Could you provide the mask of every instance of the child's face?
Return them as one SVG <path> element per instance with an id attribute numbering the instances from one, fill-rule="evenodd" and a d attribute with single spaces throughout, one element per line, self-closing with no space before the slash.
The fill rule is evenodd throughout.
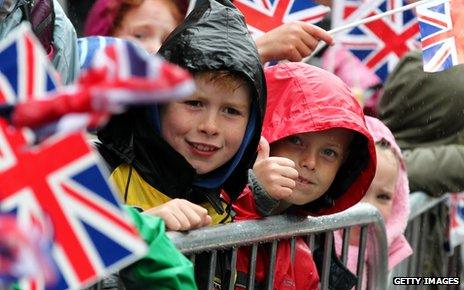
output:
<path id="1" fill-rule="evenodd" d="M 380 148 L 376 147 L 377 163 L 376 174 L 365 196 L 362 200 L 376 206 L 382 215 L 385 222 L 390 218 L 392 211 L 392 203 L 395 192 L 395 188 L 398 172 L 398 163 L 396 158 L 390 149 Z"/>
<path id="2" fill-rule="evenodd" d="M 350 130 L 341 128 L 336 128 L 318 132 L 311 132 L 293 135 L 282 140 L 276 142 L 271 145 L 271 155 L 276 156 L 285 157 L 294 161 L 297 170 L 299 174 L 296 184 L 291 196 L 285 200 L 289 203 L 298 205 L 302 205 L 315 200 L 324 194 L 328 189 L 332 183 L 339 169 L 348 153 L 348 149 L 353 136 L 353 134 Z"/>
<path id="3" fill-rule="evenodd" d="M 180 14 L 176 10 L 174 2 L 171 4 L 165 0 L 144 0 L 142 4 L 129 10 L 124 16 L 118 28 L 114 31 L 113 36 L 134 40 L 138 42 L 150 53 L 156 53 L 165 39 L 174 29 L 179 24 L 180 18 Z"/>
<path id="4" fill-rule="evenodd" d="M 241 144 L 246 130 L 250 109 L 250 103 L 249 90 L 242 86 L 231 89 L 231 86 L 218 86 L 219 81 L 212 82 L 205 78 L 196 78 L 197 91 L 195 95 L 185 100 L 166 104 L 161 111 L 161 127 L 163 138 L 191 164 L 198 174 L 205 174 L 222 166 L 232 158 L 238 150 Z"/>

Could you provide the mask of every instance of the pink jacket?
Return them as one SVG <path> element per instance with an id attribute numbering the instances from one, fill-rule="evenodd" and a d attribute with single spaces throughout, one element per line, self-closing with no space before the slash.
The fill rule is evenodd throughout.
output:
<path id="1" fill-rule="evenodd" d="M 381 141 L 383 138 L 390 143 L 400 162 L 397 182 L 395 188 L 396 193 L 393 199 L 392 214 L 390 218 L 385 224 L 387 237 L 388 249 L 388 270 L 390 270 L 410 255 L 412 254 L 412 250 L 409 244 L 403 234 L 406 228 L 410 211 L 409 204 L 409 188 L 406 169 L 400 150 L 390 130 L 379 120 L 372 117 L 366 116 L 365 118 L 369 131 L 373 137 L 375 142 Z M 356 273 L 358 247 L 350 245 L 348 253 L 348 258 L 347 267 L 354 273 Z M 335 235 L 336 250 L 339 255 L 341 255 L 342 237 L 339 231 Z M 366 282 L 366 272 L 364 269 L 363 281 Z M 366 257 L 367 262 L 370 257 Z"/>

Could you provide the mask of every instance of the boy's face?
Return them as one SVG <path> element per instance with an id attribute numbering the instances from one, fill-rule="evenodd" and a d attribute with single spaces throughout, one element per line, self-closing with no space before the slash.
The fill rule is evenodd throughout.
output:
<path id="1" fill-rule="evenodd" d="M 376 147 L 377 163 L 376 174 L 366 194 L 362 200 L 363 202 L 367 202 L 377 207 L 383 217 L 384 221 L 386 221 L 390 218 L 392 211 L 392 203 L 394 195 L 398 172 L 398 163 L 393 153 L 389 149 L 377 148 Z"/>
<path id="2" fill-rule="evenodd" d="M 174 29 L 179 23 L 181 18 L 179 13 L 176 9 L 175 4 L 165 0 L 144 0 L 141 5 L 130 9 L 124 16 L 119 26 L 115 30 L 113 34 L 114 36 L 134 40 L 137 42 L 150 53 L 156 53 L 165 39 Z"/>
<path id="3" fill-rule="evenodd" d="M 276 142 L 271 145 L 271 155 L 276 156 L 285 157 L 294 161 L 297 170 L 299 174 L 296 184 L 291 196 L 284 201 L 297 205 L 302 205 L 315 200 L 324 194 L 328 189 L 332 183 L 339 169 L 348 153 L 349 146 L 353 136 L 352 130 L 340 128 L 336 128 L 318 132 L 311 132 L 293 135 Z"/>
<path id="4" fill-rule="evenodd" d="M 229 85 L 219 85 L 226 80 L 209 81 L 206 77 L 195 77 L 197 87 L 197 91 L 195 95 L 185 100 L 166 104 L 161 111 L 161 127 L 163 138 L 191 164 L 198 174 L 203 174 L 213 171 L 228 162 L 237 152 L 242 142 L 248 122 L 250 110 L 250 102 L 249 91 L 243 86 L 233 88 Z"/>

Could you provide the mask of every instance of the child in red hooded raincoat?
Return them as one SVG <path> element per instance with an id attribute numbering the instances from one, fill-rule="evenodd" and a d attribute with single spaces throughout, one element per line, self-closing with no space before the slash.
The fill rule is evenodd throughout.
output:
<path id="1" fill-rule="evenodd" d="M 375 174 L 376 158 L 373 140 L 367 129 L 361 108 L 346 84 L 333 74 L 313 66 L 302 63 L 286 63 L 267 68 L 265 72 L 267 82 L 268 98 L 267 109 L 263 126 L 263 135 L 257 160 L 249 174 L 249 185 L 234 204 L 235 220 L 257 219 L 272 214 L 288 213 L 302 215 L 320 215 L 336 213 L 350 207 L 363 198 Z M 273 289 L 317 289 L 319 277 L 309 248 L 302 238 L 297 238 L 296 243 L 295 262 L 290 261 L 290 244 L 288 240 L 280 241 L 277 250 Z M 236 290 L 246 286 L 246 282 L 242 281 L 248 271 L 250 248 L 239 249 L 237 264 L 238 277 L 236 283 Z M 268 273 L 266 273 L 270 259 L 268 252 L 262 246 L 259 250 L 256 268 L 256 285 L 263 284 Z"/>

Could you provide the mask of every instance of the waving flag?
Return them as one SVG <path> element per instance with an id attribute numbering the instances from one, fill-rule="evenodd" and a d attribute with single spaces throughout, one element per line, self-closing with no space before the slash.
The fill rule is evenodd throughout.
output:
<path id="1" fill-rule="evenodd" d="M 332 28 L 334 28 L 341 27 L 351 15 L 352 13 L 356 12 L 361 5 L 367 1 L 368 0 L 344 0 L 342 1 L 332 1 L 332 16 L 331 20 Z"/>
<path id="2" fill-rule="evenodd" d="M 417 40 L 419 33 L 419 28 L 417 20 L 412 11 L 408 10 L 403 12 L 391 15 L 359 26 L 338 37 L 339 41 L 363 62 L 366 66 L 374 71 L 384 82 L 389 73 L 396 65 L 399 59 L 406 53 L 417 46 Z M 401 0 L 375 0 L 371 1 L 366 1 L 355 10 L 348 13 L 344 23 L 348 23 L 385 12 L 405 5 L 407 1 Z"/>
<path id="3" fill-rule="evenodd" d="M 119 38 L 102 36 L 93 36 L 87 37 L 78 38 L 78 45 L 79 57 L 80 69 L 87 69 L 91 67 L 94 56 L 100 51 L 111 45 L 125 41 L 125 40 Z"/>
<path id="4" fill-rule="evenodd" d="M 23 24 L 18 29 L 11 33 L 1 42 L 0 47 L 0 103 L 14 104 L 28 100 L 33 96 L 40 99 L 46 92 L 54 91 L 59 83 L 58 76 L 56 72 L 50 63 L 40 43 L 35 37 L 29 25 Z"/>
<path id="5" fill-rule="evenodd" d="M 233 0 L 234 5 L 241 11 L 244 16 L 249 29 L 253 36 L 257 37 L 285 23 L 296 21 L 301 21 L 311 23 L 316 23 L 322 20 L 329 12 L 330 8 L 310 0 Z"/>
<path id="6" fill-rule="evenodd" d="M 50 93 L 43 92 L 37 96 L 33 94 L 26 100 L 17 106 L 12 119 L 16 126 L 26 126 L 34 129 L 39 140 L 56 133 L 72 132 L 88 128 L 94 129 L 103 125 L 108 119 L 111 113 L 119 113 L 133 105 L 155 103 L 177 99 L 191 95 L 195 89 L 194 81 L 189 73 L 181 68 L 164 60 L 156 55 L 150 55 L 132 42 L 116 38 L 102 37 L 91 37 L 78 40 L 83 69 L 81 75 L 75 84 Z M 44 57 L 43 63 L 47 65 L 47 59 L 40 49 L 40 44 L 32 37 L 32 44 L 38 47 L 39 54 L 33 57 L 37 59 Z M 5 78 L 4 86 L 0 87 L 0 93 L 8 90 L 14 80 Z M 29 36 L 26 28 L 15 33 L 15 40 Z M 12 111 L 0 109 L 0 114 L 7 115 Z M 17 100 L 16 94 L 11 92 L 11 100 Z M 14 68 L 13 62 L 9 67 Z M 46 68 L 42 66 L 42 72 Z"/>
<path id="7" fill-rule="evenodd" d="M 431 72 L 443 71 L 455 65 L 464 63 L 464 33 L 463 29 L 464 21 L 464 0 L 440 0 L 428 2 L 417 7 L 416 9 L 420 27 L 421 41 L 423 55 L 424 71 Z"/>
<path id="8" fill-rule="evenodd" d="M 464 192 L 459 193 L 454 193 L 450 194 L 450 204 L 449 208 L 450 226 L 450 248 L 453 249 L 457 246 L 462 244 L 464 241 Z"/>
<path id="9" fill-rule="evenodd" d="M 23 136 L 20 132 L 6 126 L 5 122 L 0 119 L 0 131 L 1 157 L 9 162 L 0 169 L 0 211 L 16 214 L 19 221 L 48 217 L 53 226 L 54 238 L 51 254 L 59 272 L 56 284 L 46 287 L 46 289 L 74 289 L 88 285 L 110 272 L 114 271 L 134 261 L 144 254 L 146 246 L 120 206 L 111 187 L 107 183 L 98 157 L 87 144 L 83 135 L 77 133 L 57 139 L 50 139 L 38 147 L 28 148 Z M 37 286 L 40 282 L 35 281 Z"/>

